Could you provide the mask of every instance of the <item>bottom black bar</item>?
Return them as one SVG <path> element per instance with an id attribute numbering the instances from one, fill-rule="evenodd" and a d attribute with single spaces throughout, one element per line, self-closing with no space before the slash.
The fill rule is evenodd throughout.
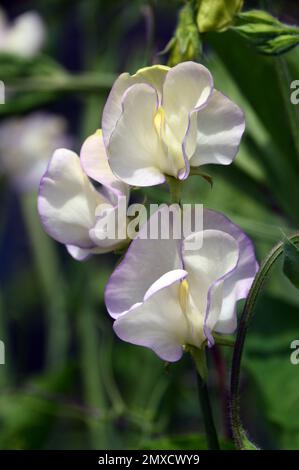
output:
<path id="1" fill-rule="evenodd" d="M 275 458 L 276 464 L 285 464 L 285 459 L 288 458 L 288 465 L 294 464 L 298 463 L 299 451 L 230 451 L 154 451 L 92 451 L 70 450 L 66 451 L 62 450 L 28 451 L 16 450 L 18 451 L 2 450 L 0 453 L 1 466 L 6 463 L 20 465 L 29 464 L 35 468 L 40 468 L 45 463 L 49 466 L 58 464 L 68 466 L 71 464 L 84 468 L 88 465 L 88 468 L 100 468 L 104 466 L 117 466 L 121 468 L 135 468 L 141 465 L 151 465 L 155 466 L 162 465 L 205 465 L 229 463 L 252 463 L 265 461 L 269 462 L 270 454 L 275 454 Z"/>

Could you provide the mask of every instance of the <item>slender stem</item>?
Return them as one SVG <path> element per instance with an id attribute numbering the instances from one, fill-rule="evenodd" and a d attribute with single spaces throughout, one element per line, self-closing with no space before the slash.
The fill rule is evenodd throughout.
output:
<path id="1" fill-rule="evenodd" d="M 72 75 L 65 73 L 58 74 L 48 77 L 42 76 L 38 77 L 22 78 L 22 80 L 12 80 L 7 87 L 8 91 L 13 92 L 28 92 L 32 91 L 57 92 L 82 92 L 97 93 L 103 89 L 107 89 L 111 87 L 116 77 L 114 74 L 108 73 L 91 72 L 87 73 Z"/>
<path id="2" fill-rule="evenodd" d="M 220 450 L 220 448 L 217 434 L 212 412 L 207 385 L 205 381 L 201 377 L 199 373 L 197 372 L 198 395 L 203 417 L 206 434 L 207 437 L 208 447 L 211 450 Z"/>
<path id="3" fill-rule="evenodd" d="M 87 300 L 83 305 L 83 311 L 79 311 L 77 324 L 80 348 L 80 363 L 83 381 L 85 398 L 88 406 L 94 408 L 98 411 L 98 416 L 96 420 L 89 423 L 90 436 L 92 449 L 103 449 L 107 448 L 109 441 L 109 435 L 107 417 L 107 406 L 102 377 L 101 372 L 101 358 L 99 348 L 99 340 L 96 325 L 96 319 L 93 307 Z"/>
<path id="4" fill-rule="evenodd" d="M 167 176 L 167 181 L 169 188 L 171 203 L 172 204 L 179 204 L 181 203 L 182 183 L 181 181 L 171 176 Z"/>
<path id="5" fill-rule="evenodd" d="M 241 364 L 242 357 L 247 330 L 251 320 L 256 302 L 271 269 L 275 263 L 283 253 L 283 242 L 279 242 L 271 251 L 262 264 L 254 280 L 247 298 L 239 323 L 234 351 L 233 352 L 231 376 L 231 389 L 230 393 L 231 413 L 231 419 L 233 435 L 235 443 L 238 449 L 242 450 L 256 447 L 248 441 L 245 431 L 243 428 L 240 416 L 239 387 L 240 380 Z M 297 245 L 299 242 L 299 234 L 295 234 L 287 238 Z"/>

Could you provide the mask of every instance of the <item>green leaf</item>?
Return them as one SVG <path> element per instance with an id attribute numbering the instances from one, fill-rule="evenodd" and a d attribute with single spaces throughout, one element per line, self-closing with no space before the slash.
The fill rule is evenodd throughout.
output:
<path id="1" fill-rule="evenodd" d="M 233 29 L 255 45 L 260 52 L 271 55 L 276 55 L 284 53 L 299 44 L 299 28 L 297 27 L 288 25 L 283 23 L 268 13 L 260 10 L 253 10 L 248 12 L 244 12 L 239 14 L 235 23 Z"/>
<path id="2" fill-rule="evenodd" d="M 200 34 L 211 31 L 223 31 L 227 29 L 232 23 L 236 14 L 240 12 L 242 8 L 243 4 L 243 0 L 199 0 L 197 8 L 197 23 Z"/>
<path id="3" fill-rule="evenodd" d="M 299 410 L 298 381 L 298 367 L 291 364 L 289 356 L 290 350 L 286 347 L 287 355 L 266 357 L 255 357 L 247 358 L 244 363 L 247 369 L 254 380 L 257 386 L 263 402 L 263 410 L 267 418 L 274 424 L 289 430 L 299 431 L 299 420 L 298 422 Z"/>
<path id="4" fill-rule="evenodd" d="M 284 257 L 283 272 L 292 283 L 295 287 L 299 289 L 299 251 L 297 247 L 294 243 L 287 238 L 284 242 Z"/>

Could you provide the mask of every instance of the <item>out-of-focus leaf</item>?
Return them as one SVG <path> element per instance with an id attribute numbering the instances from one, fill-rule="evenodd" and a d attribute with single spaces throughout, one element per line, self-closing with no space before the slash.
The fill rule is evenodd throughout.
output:
<path id="1" fill-rule="evenodd" d="M 299 195 L 298 188 L 299 169 L 296 150 L 293 144 L 293 138 L 281 91 L 275 65 L 275 59 L 256 54 L 254 50 L 247 45 L 247 41 L 240 37 L 233 31 L 228 31 L 225 35 L 225 42 L 219 34 L 210 34 L 208 39 L 210 44 L 214 47 L 221 58 L 225 67 L 221 66 L 221 62 L 215 60 L 208 64 L 213 74 L 215 81 L 215 86 L 241 106 L 245 113 L 246 119 L 246 130 L 236 162 L 240 161 L 245 143 L 247 148 L 246 152 L 262 166 L 266 179 L 266 183 L 271 191 L 266 190 L 266 197 L 270 196 L 276 206 L 280 207 L 296 225 L 299 220 L 297 203 Z M 298 60 L 299 48 L 293 51 Z M 273 113 L 273 109 L 279 109 L 279 113 Z M 250 67 L 250 63 L 255 63 L 255 68 Z M 236 39 L 239 47 L 235 48 Z M 217 182 L 215 178 L 215 187 Z"/>
<path id="2" fill-rule="evenodd" d="M 236 14 L 240 12 L 244 3 L 243 0 L 198 0 L 197 13 L 197 23 L 200 33 L 204 33 L 210 31 L 225 31 L 232 23 Z"/>
<path id="3" fill-rule="evenodd" d="M 289 240 L 287 238 L 284 242 L 284 262 L 283 269 L 284 273 L 287 277 L 292 283 L 293 285 L 299 289 L 299 251 L 297 246 Z"/>
<path id="4" fill-rule="evenodd" d="M 299 28 L 294 26 L 287 25 L 281 22 L 267 12 L 258 10 L 251 10 L 253 11 L 244 12 L 239 14 L 233 29 L 255 45 L 259 51 L 266 54 L 275 55 L 286 52 L 292 48 L 299 44 Z"/>
<path id="5" fill-rule="evenodd" d="M 263 403 L 263 411 L 270 422 L 287 430 L 292 430 L 298 434 L 299 428 L 299 423 L 298 418 L 299 414 L 298 377 L 298 371 L 295 366 L 291 364 L 289 356 L 289 351 L 286 347 L 287 354 L 280 356 L 272 356 L 267 358 L 263 357 L 248 357 L 244 363 L 247 369 L 258 387 Z"/>
<path id="6" fill-rule="evenodd" d="M 0 399 L 0 423 L 1 427 L 0 440 L 0 449 L 32 449 L 41 447 L 49 432 L 53 419 L 61 407 L 60 403 L 48 397 L 67 390 L 69 386 L 72 373 L 70 369 L 64 370 L 43 376 L 29 382 L 25 388 L 19 391 L 2 393 Z"/>
<path id="7" fill-rule="evenodd" d="M 142 445 L 142 449 L 147 450 L 207 450 L 207 445 L 205 436 L 197 434 L 189 434 L 191 435 L 170 436 L 166 436 L 156 439 L 152 439 L 144 444 Z M 222 450 L 234 450 L 234 445 L 232 441 L 223 440 L 220 440 L 220 445 Z"/>

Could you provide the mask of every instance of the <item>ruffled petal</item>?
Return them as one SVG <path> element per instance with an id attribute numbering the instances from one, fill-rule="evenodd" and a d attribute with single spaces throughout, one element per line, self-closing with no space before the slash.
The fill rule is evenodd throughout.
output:
<path id="1" fill-rule="evenodd" d="M 138 83 L 146 83 L 154 87 L 159 95 L 161 95 L 163 83 L 167 72 L 169 68 L 162 65 L 156 65 L 149 67 L 145 67 L 139 70 L 133 75 L 126 73 L 120 75 L 115 82 L 111 90 L 104 108 L 102 121 L 103 135 L 106 148 L 109 143 L 110 137 L 116 125 L 118 120 L 122 113 L 122 102 L 125 91 L 131 86 Z"/>
<path id="2" fill-rule="evenodd" d="M 211 331 L 214 327 L 219 318 L 221 312 L 224 286 L 224 282 L 226 278 L 236 267 L 239 257 L 239 245 L 230 234 L 217 230 L 205 230 L 204 232 L 191 235 L 185 240 L 183 247 L 183 253 L 184 267 L 187 271 L 191 297 L 198 310 L 198 315 L 201 315 L 204 320 L 206 331 Z M 202 237 L 202 247 L 198 250 L 186 250 L 186 243 L 190 243 L 192 238 L 198 243 L 201 241 L 194 239 Z"/>
<path id="3" fill-rule="evenodd" d="M 180 241 L 173 238 L 168 240 L 144 238 L 148 232 L 148 228 L 155 218 L 159 217 L 165 220 L 167 216 L 166 212 L 169 208 L 165 207 L 158 211 L 150 218 L 149 222 L 142 226 L 139 233 L 139 237 L 133 240 L 124 258 L 112 274 L 107 284 L 105 292 L 105 301 L 109 314 L 114 318 L 127 311 L 134 305 L 143 301 L 146 293 L 157 280 L 167 272 L 177 269 L 182 269 L 182 263 L 180 249 Z"/>
<path id="4" fill-rule="evenodd" d="M 182 345 L 185 343 L 188 332 L 187 322 L 178 301 L 178 296 L 179 284 L 186 274 L 183 270 L 179 270 L 172 277 L 173 282 L 169 284 L 169 279 L 165 286 L 151 294 L 143 303 L 138 305 L 125 314 L 118 317 L 114 324 L 114 330 L 119 337 L 123 340 L 134 344 L 150 348 L 162 359 L 166 361 L 173 362 L 179 360 L 183 353 Z"/>
<path id="5" fill-rule="evenodd" d="M 164 151 L 154 125 L 154 119 L 158 106 L 158 97 L 155 89 L 148 85 L 144 84 L 138 84 L 132 86 L 127 90 L 122 103 L 122 113 L 110 138 L 108 149 L 107 148 L 110 167 L 116 176 L 128 184 L 138 186 L 148 186 L 155 185 L 165 182 L 165 177 L 163 171 L 166 164 Z"/>
<path id="6" fill-rule="evenodd" d="M 243 112 L 239 107 L 224 95 L 218 91 L 214 90 L 212 95 L 208 100 L 205 106 L 201 107 L 196 113 L 197 121 L 196 146 L 194 153 L 190 161 L 190 166 L 197 166 L 207 164 L 218 164 L 227 165 L 231 163 L 237 154 L 242 136 L 245 129 L 245 121 Z M 194 132 L 187 138 L 194 142 Z"/>
<path id="7" fill-rule="evenodd" d="M 216 229 L 225 232 L 233 237 L 239 245 L 239 258 L 235 268 L 226 278 L 223 285 L 223 300 L 220 314 L 214 329 L 217 332 L 226 334 L 233 333 L 237 325 L 236 308 L 236 304 L 238 300 L 246 298 L 258 269 L 258 265 L 253 244 L 249 238 L 240 227 L 235 224 L 222 214 L 209 210 L 204 210 L 203 224 L 205 229 Z"/>
<path id="8" fill-rule="evenodd" d="M 165 115 L 167 124 L 178 141 L 182 143 L 188 128 L 189 118 L 190 113 L 196 108 L 205 104 L 212 92 L 213 88 L 213 79 L 207 68 L 200 64 L 193 62 L 184 62 L 176 66 L 169 70 L 166 76 L 163 87 L 162 105 L 165 111 Z"/>

